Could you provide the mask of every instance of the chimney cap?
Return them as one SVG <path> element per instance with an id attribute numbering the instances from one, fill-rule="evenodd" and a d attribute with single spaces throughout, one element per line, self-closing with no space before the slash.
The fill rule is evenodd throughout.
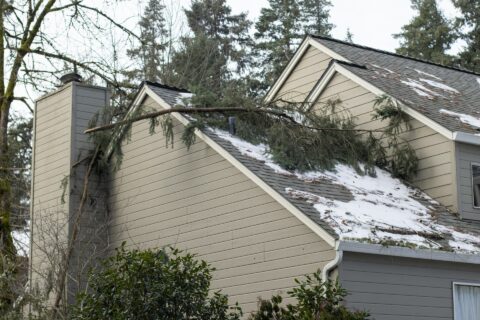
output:
<path id="1" fill-rule="evenodd" d="M 79 74 L 75 72 L 71 72 L 66 74 L 59 78 L 62 84 L 63 85 L 67 84 L 71 82 L 82 82 L 82 78 Z"/>

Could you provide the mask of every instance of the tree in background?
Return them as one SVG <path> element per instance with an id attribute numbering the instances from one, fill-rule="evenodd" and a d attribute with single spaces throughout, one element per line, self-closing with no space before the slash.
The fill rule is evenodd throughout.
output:
<path id="1" fill-rule="evenodd" d="M 301 0 L 300 2 L 301 18 L 303 21 L 305 33 L 309 34 L 313 34 L 323 36 L 331 36 L 331 32 L 334 26 L 329 20 L 330 19 L 330 15 L 329 11 L 332 4 L 329 0 Z"/>
<path id="2" fill-rule="evenodd" d="M 149 1 L 139 22 L 140 30 L 140 43 L 138 47 L 127 50 L 128 57 L 139 60 L 140 64 L 139 68 L 133 70 L 129 72 L 129 78 L 141 81 L 144 80 L 155 81 L 159 80 L 164 72 L 165 64 L 164 60 L 165 56 L 165 50 L 167 46 L 168 38 L 165 22 L 164 11 L 165 7 L 161 1 L 155 0 L 149 0 Z"/>
<path id="3" fill-rule="evenodd" d="M 394 38 L 400 39 L 400 47 L 396 49 L 397 53 L 446 65 L 451 65 L 454 58 L 446 53 L 456 39 L 456 35 L 453 31 L 451 22 L 445 17 L 437 5 L 436 0 L 412 0 L 412 8 L 417 11 L 417 15 L 406 25 L 402 27 L 402 31 L 398 34 L 394 34 Z"/>
<path id="4" fill-rule="evenodd" d="M 293 0 L 269 0 L 269 7 L 262 9 L 259 19 L 256 24 L 255 41 L 255 52 L 258 57 L 257 66 L 259 74 L 264 90 L 276 80 L 288 62 L 293 56 L 298 46 L 307 33 L 314 33 L 320 35 L 329 36 L 333 26 L 329 21 L 329 8 L 331 5 L 330 1 L 322 0 L 305 0 L 301 1 Z"/>
<path id="5" fill-rule="evenodd" d="M 248 32 L 251 24 L 245 13 L 233 15 L 225 0 L 193 0 L 190 9 L 185 10 L 186 15 L 191 34 L 182 38 L 180 47 L 173 53 L 171 67 L 172 71 L 173 85 L 188 88 L 200 97 L 206 97 L 207 101 L 215 103 L 223 98 L 223 93 L 234 78 L 234 70 L 237 76 L 246 68 L 247 60 L 246 50 L 250 42 L 250 38 Z"/>
<path id="6" fill-rule="evenodd" d="M 466 41 L 466 48 L 459 53 L 460 59 L 460 63 L 463 67 L 476 72 L 480 72 L 480 1 L 464 0 L 453 0 L 453 4 L 460 10 L 461 16 L 457 19 L 456 24 L 459 28 L 463 28 L 461 34 L 461 38 Z"/>

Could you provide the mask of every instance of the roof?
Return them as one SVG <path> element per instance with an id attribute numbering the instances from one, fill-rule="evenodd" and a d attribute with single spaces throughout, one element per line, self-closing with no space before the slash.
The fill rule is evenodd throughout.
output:
<path id="1" fill-rule="evenodd" d="M 361 199 L 369 187 L 365 184 L 365 189 L 357 188 L 350 183 L 350 177 L 346 179 L 341 178 L 342 172 L 352 175 L 348 168 L 340 167 L 338 173 L 316 172 L 303 174 L 284 170 L 273 163 L 261 145 L 255 146 L 219 130 L 204 129 L 203 133 L 283 197 L 312 221 L 336 239 L 347 239 L 361 242 L 370 240 L 366 238 L 352 238 L 348 235 L 360 235 L 352 227 L 364 231 L 371 227 L 376 228 L 373 224 L 359 225 L 364 222 L 349 219 L 349 212 L 343 212 L 344 217 L 334 217 L 335 206 L 340 210 L 344 210 L 342 204 L 355 206 L 368 204 L 374 200 L 369 198 Z M 425 240 L 417 241 L 418 236 L 410 234 L 402 236 L 402 232 L 409 233 L 406 227 L 389 234 L 387 225 L 372 231 L 376 233 L 387 234 L 394 242 L 399 239 L 412 239 L 422 245 L 431 241 L 437 244 L 436 248 L 442 250 L 480 253 L 480 222 L 462 220 L 443 206 L 431 199 L 418 189 L 408 186 L 399 180 L 385 177 L 386 173 L 378 168 L 379 179 L 380 183 L 390 183 L 392 192 L 384 193 L 379 189 L 390 190 L 386 188 L 378 188 L 372 194 L 376 193 L 377 199 L 388 199 L 389 203 L 378 202 L 378 209 L 383 210 L 393 207 L 390 211 L 395 213 L 398 221 L 403 219 L 403 212 L 407 212 L 412 207 L 428 210 L 423 216 L 418 212 L 413 212 L 416 220 L 416 226 L 422 229 L 418 234 L 429 233 Z M 148 88 L 166 102 L 174 102 L 183 97 L 185 93 L 147 83 Z M 403 190 L 409 194 L 401 198 L 399 190 Z M 359 183 L 367 178 L 355 177 Z"/>
<path id="2" fill-rule="evenodd" d="M 480 75 L 470 71 L 441 65 L 388 52 L 320 36 L 310 36 L 316 41 L 350 62 L 351 63 L 342 65 L 348 70 L 409 107 L 419 112 L 452 132 L 478 133 L 480 129 Z"/>

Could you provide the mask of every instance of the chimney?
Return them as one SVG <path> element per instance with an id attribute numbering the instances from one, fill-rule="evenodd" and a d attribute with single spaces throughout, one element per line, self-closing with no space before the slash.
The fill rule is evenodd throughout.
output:
<path id="1" fill-rule="evenodd" d="M 106 88 L 89 85 L 81 82 L 81 76 L 75 72 L 61 76 L 62 87 L 38 99 L 35 104 L 33 142 L 31 213 L 30 283 L 30 288 L 46 288 L 45 281 L 53 274 L 58 274 L 58 269 L 61 264 L 63 251 L 72 234 L 82 192 L 84 175 L 87 167 L 86 159 L 95 147 L 87 135 L 83 133 L 92 117 L 109 103 L 109 93 Z M 105 224 L 105 208 L 103 183 L 100 176 L 90 176 L 89 197 L 80 222 L 79 236 L 75 242 L 80 245 L 74 247 L 73 256 L 68 269 L 68 275 L 64 293 L 71 302 L 76 292 L 84 286 L 85 274 L 98 255 L 106 254 L 103 250 L 106 239 L 106 231 L 98 229 Z"/>
<path id="2" fill-rule="evenodd" d="M 82 79 L 81 75 L 80 75 L 74 71 L 75 72 L 68 73 L 60 77 L 61 84 L 63 85 L 67 84 L 71 82 L 77 82 L 81 83 L 83 79 Z"/>

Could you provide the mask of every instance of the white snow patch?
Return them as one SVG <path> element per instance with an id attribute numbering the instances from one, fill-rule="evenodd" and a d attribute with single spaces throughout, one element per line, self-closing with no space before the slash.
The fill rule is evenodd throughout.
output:
<path id="1" fill-rule="evenodd" d="M 180 92 L 178 97 L 176 99 L 176 105 L 178 105 L 184 107 L 188 107 L 190 103 L 190 101 L 194 95 L 193 93 Z"/>
<path id="2" fill-rule="evenodd" d="M 271 168 L 277 173 L 289 175 L 294 175 L 289 171 L 284 169 L 273 161 L 271 154 L 268 153 L 267 146 L 263 144 L 254 145 L 250 143 L 232 135 L 230 133 L 223 130 L 210 128 L 217 136 L 223 139 L 228 141 L 235 147 L 239 150 L 241 154 L 248 156 L 261 161 L 266 165 Z"/>
<path id="3" fill-rule="evenodd" d="M 476 78 L 478 84 L 480 85 L 480 78 Z"/>
<path id="4" fill-rule="evenodd" d="M 391 70 L 387 68 L 383 67 L 373 64 L 371 64 L 373 67 L 384 70 L 391 74 L 396 73 Z"/>
<path id="5" fill-rule="evenodd" d="M 420 78 L 419 80 L 428 84 L 433 87 L 438 88 L 445 91 L 451 91 L 449 92 L 459 93 L 459 91 L 449 86 L 439 82 L 427 79 Z"/>
<path id="6" fill-rule="evenodd" d="M 210 128 L 217 136 L 229 142 L 243 154 L 261 161 L 278 173 L 288 175 L 295 175 L 298 179 L 308 182 L 323 180 L 346 187 L 352 194 L 353 200 L 345 202 L 339 200 L 329 199 L 319 195 L 292 188 L 286 188 L 285 192 L 291 196 L 304 200 L 314 205 L 323 221 L 327 222 L 339 235 L 343 239 L 363 241 L 367 240 L 376 243 L 381 243 L 386 240 L 411 244 L 436 249 L 442 246 L 427 235 L 439 235 L 451 237 L 450 244 L 453 249 L 461 252 L 480 253 L 480 237 L 456 231 L 452 228 L 436 223 L 430 214 L 431 207 L 416 200 L 413 196 L 420 196 L 433 205 L 437 202 L 415 189 L 408 187 L 400 180 L 392 177 L 390 173 L 376 167 L 376 177 L 365 175 L 359 175 L 352 167 L 340 164 L 336 165 L 335 171 L 329 171 L 291 172 L 284 169 L 274 162 L 265 144 L 254 145 L 222 130 Z"/>
<path id="7" fill-rule="evenodd" d="M 461 122 L 471 126 L 475 128 L 480 128 L 480 118 L 475 117 L 473 116 L 460 113 L 458 113 L 444 109 L 440 109 L 439 112 L 459 119 Z"/>
<path id="8" fill-rule="evenodd" d="M 17 251 L 17 254 L 21 256 L 28 256 L 29 252 L 30 243 L 30 239 L 28 230 L 16 230 L 12 232 L 12 235 L 15 247 Z"/>
<path id="9" fill-rule="evenodd" d="M 408 86 L 419 95 L 422 96 L 432 99 L 434 95 L 435 96 L 441 96 L 441 95 L 430 89 L 429 89 L 422 84 L 418 81 L 412 79 L 408 79 L 408 81 L 401 81 L 402 83 L 407 85 Z"/>
<path id="10" fill-rule="evenodd" d="M 416 69 L 414 69 L 417 73 L 423 75 L 436 79 L 440 81 L 444 81 L 442 79 L 436 76 L 420 70 Z"/>

